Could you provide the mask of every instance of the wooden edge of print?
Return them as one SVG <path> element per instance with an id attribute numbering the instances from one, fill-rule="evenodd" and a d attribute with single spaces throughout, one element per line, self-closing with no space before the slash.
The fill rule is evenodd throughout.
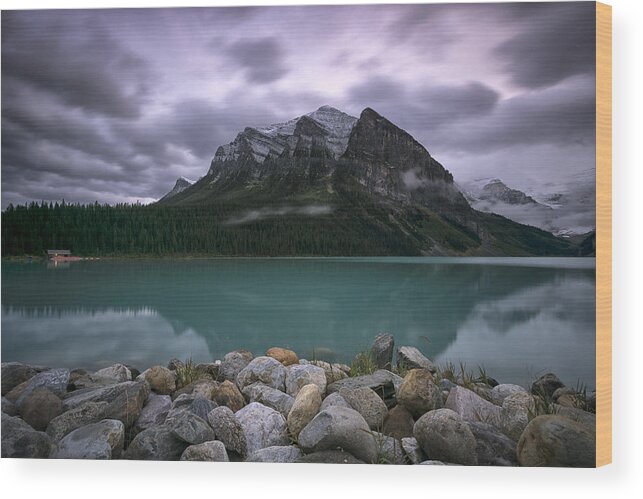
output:
<path id="1" fill-rule="evenodd" d="M 596 2 L 596 9 L 596 395 L 596 415 L 597 419 L 596 446 L 596 467 L 611 463 L 612 459 L 612 226 L 612 201 L 611 197 L 612 185 L 612 20 L 612 6 Z"/>

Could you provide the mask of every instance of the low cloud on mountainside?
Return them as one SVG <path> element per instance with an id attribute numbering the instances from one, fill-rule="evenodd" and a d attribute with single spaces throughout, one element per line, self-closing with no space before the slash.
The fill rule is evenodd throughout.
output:
<path id="1" fill-rule="evenodd" d="M 231 141 L 245 126 L 284 121 L 329 104 L 353 115 L 370 106 L 410 133 L 460 181 L 481 176 L 499 177 L 515 188 L 536 190 L 547 182 L 567 182 L 574 174 L 594 167 L 594 4 L 581 3 L 320 6 L 298 7 L 4 11 L 2 18 L 2 206 L 39 199 L 87 202 L 153 201 L 169 191 L 178 176 L 202 177 L 219 145 Z"/>

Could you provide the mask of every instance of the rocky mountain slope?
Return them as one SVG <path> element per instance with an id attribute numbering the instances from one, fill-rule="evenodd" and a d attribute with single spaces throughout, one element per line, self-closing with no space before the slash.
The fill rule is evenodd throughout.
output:
<path id="1" fill-rule="evenodd" d="M 183 191 L 195 183 L 196 182 L 191 180 L 184 177 L 179 177 L 176 181 L 174 186 L 171 191 L 164 195 L 160 200 L 161 201 L 167 200 Z"/>
<path id="2" fill-rule="evenodd" d="M 366 251 L 371 254 L 448 255 L 575 255 L 578 251 L 577 246 L 541 230 L 516 223 L 501 216 L 474 210 L 454 183 L 452 175 L 413 137 L 370 108 L 365 109 L 357 119 L 327 105 L 313 112 L 286 122 L 265 127 L 245 128 L 231 143 L 218 147 L 206 176 L 171 197 L 159 201 L 160 205 L 210 207 L 220 213 L 222 225 L 247 230 L 251 224 L 257 236 L 278 229 L 282 237 L 296 246 L 298 234 L 305 230 L 324 237 L 340 238 L 348 254 Z"/>

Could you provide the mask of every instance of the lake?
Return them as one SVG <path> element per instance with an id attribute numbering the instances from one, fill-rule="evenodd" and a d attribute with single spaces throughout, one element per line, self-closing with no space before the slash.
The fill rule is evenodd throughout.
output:
<path id="1" fill-rule="evenodd" d="M 142 370 L 154 364 L 165 364 L 173 357 L 203 362 L 221 358 L 227 352 L 242 347 L 259 356 L 272 346 L 290 347 L 302 357 L 349 363 L 355 354 L 370 347 L 377 332 L 393 333 L 397 346 L 412 345 L 439 364 L 464 362 L 473 371 L 481 364 L 497 381 L 526 385 L 543 372 L 554 371 L 569 386 L 582 382 L 589 388 L 595 387 L 595 260 L 591 258 L 239 258 L 168 260 L 107 260 L 58 263 L 2 262 L 2 362 L 15 361 L 58 367 L 97 369 L 119 361 Z"/>

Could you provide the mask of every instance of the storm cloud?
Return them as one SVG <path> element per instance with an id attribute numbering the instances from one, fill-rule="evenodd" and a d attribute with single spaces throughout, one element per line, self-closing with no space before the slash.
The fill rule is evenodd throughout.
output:
<path id="1" fill-rule="evenodd" d="M 593 169 L 594 135 L 594 3 L 588 2 L 564 3 L 303 6 L 289 7 L 4 11 L 2 18 L 2 206 L 36 200 L 84 202 L 153 202 L 171 189 L 177 177 L 199 178 L 206 173 L 215 150 L 246 127 L 289 120 L 327 104 L 356 116 L 370 106 L 419 140 L 460 182 L 481 175 L 513 180 L 512 187 L 534 191 L 554 189 L 548 184 L 574 181 L 575 173 Z"/>

